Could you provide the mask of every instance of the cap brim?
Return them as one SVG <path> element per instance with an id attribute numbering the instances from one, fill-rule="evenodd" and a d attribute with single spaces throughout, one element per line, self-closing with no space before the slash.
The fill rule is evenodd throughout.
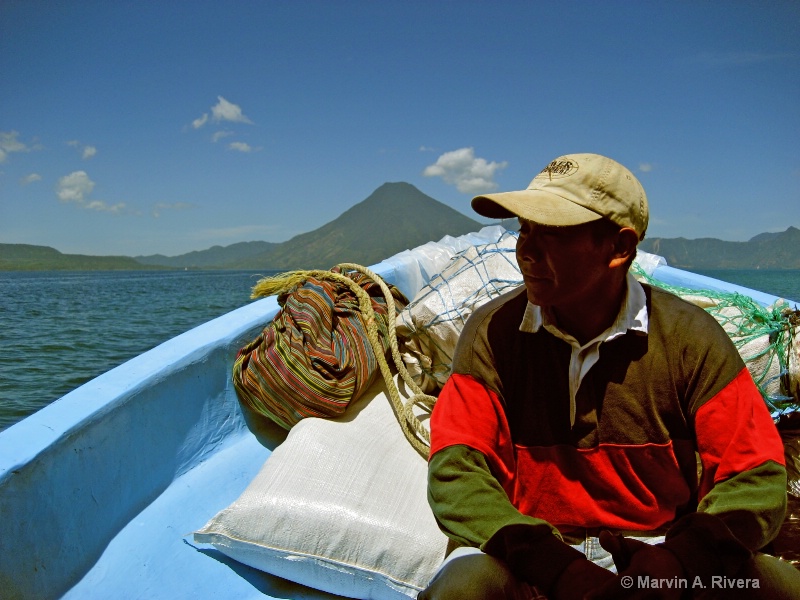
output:
<path id="1" fill-rule="evenodd" d="M 502 219 L 516 217 L 542 224 L 552 226 L 568 226 L 577 225 L 601 219 L 602 215 L 554 194 L 538 190 L 523 190 L 519 191 L 480 195 L 474 198 L 471 203 L 472 208 L 479 214 L 486 217 Z"/>

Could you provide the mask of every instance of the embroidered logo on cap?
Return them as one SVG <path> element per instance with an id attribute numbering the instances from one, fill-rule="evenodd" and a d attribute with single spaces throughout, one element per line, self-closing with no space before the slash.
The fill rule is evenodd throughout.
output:
<path id="1" fill-rule="evenodd" d="M 574 174 L 578 169 L 578 163 L 571 160 L 560 159 L 556 159 L 546 166 L 537 177 L 546 176 L 550 179 L 568 177 Z"/>

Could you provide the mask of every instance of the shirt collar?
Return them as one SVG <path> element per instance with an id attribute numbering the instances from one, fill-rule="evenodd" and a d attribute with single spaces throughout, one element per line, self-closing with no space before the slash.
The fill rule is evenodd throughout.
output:
<path id="1" fill-rule="evenodd" d="M 649 330 L 649 318 L 646 303 L 646 297 L 643 287 L 629 271 L 626 278 L 626 285 L 627 289 L 624 302 L 613 324 L 603 333 L 599 337 L 605 342 L 625 334 L 629 330 L 643 334 L 647 334 Z M 526 308 L 519 330 L 528 333 L 536 333 L 543 326 L 551 331 L 556 330 L 561 334 L 562 340 L 573 337 L 559 329 L 545 310 L 529 301 Z"/>

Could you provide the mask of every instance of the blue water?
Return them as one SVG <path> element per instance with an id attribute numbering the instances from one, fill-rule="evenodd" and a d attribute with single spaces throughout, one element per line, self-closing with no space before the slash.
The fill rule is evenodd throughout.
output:
<path id="1" fill-rule="evenodd" d="M 153 272 L 0 272 L 0 431 L 98 375 L 155 346 L 187 330 L 250 302 L 250 290 L 259 278 L 273 272 L 211 271 Z"/>
<path id="2" fill-rule="evenodd" d="M 714 270 L 695 270 L 697 273 L 721 280 L 737 284 L 752 289 L 760 291 L 793 301 L 791 306 L 800 303 L 800 270 L 751 270 L 718 269 Z"/>
<path id="3" fill-rule="evenodd" d="M 213 271 L 155 272 L 0 272 L 0 431 L 98 375 L 182 332 L 248 303 L 251 288 L 260 277 L 271 272 Z M 725 271 L 702 271 L 706 275 L 783 297 L 800 300 L 800 271 Z"/>

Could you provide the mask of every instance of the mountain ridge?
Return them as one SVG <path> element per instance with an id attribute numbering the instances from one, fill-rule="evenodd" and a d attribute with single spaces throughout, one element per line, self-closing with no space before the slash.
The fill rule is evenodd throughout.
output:
<path id="1" fill-rule="evenodd" d="M 47 246 L 40 246 L 28 244 L 10 244 L 0 243 L 0 271 L 81 271 L 104 270 L 127 270 L 131 271 L 152 270 L 161 270 L 165 267 L 154 265 L 144 265 L 131 257 L 121 256 L 98 256 L 62 253 L 54 248 Z"/>
<path id="2" fill-rule="evenodd" d="M 206 269 L 279 270 L 320 268 L 327 269 L 338 263 L 349 262 L 370 265 L 396 253 L 448 235 L 456 236 L 480 229 L 483 225 L 427 195 L 408 182 L 386 182 L 365 199 L 350 207 L 334 220 L 312 231 L 300 234 L 282 243 L 259 241 L 241 242 L 225 246 L 216 246 L 171 257 L 158 254 L 132 257 L 64 254 L 52 247 L 27 244 L 0 244 L 0 270 L 127 270 Z M 790 226 L 786 231 L 761 233 L 744 242 L 732 242 L 711 238 L 646 238 L 640 245 L 641 250 L 664 256 L 670 266 L 685 269 L 800 269 L 800 229 Z M 500 222 L 508 228 L 516 226 L 516 219 Z"/>
<path id="3" fill-rule="evenodd" d="M 711 238 L 688 239 L 684 238 L 646 238 L 639 245 L 639 249 L 664 257 L 670 266 L 686 270 L 703 269 L 800 269 L 800 229 L 791 226 L 782 232 L 769 232 L 756 235 L 746 242 L 732 242 Z"/>
<path id="4" fill-rule="evenodd" d="M 301 234 L 259 255 L 227 265 L 227 268 L 252 269 L 266 268 L 283 269 L 329 268 L 338 263 L 347 262 L 370 265 L 399 252 L 438 239 L 448 234 L 458 236 L 480 228 L 481 224 L 425 194 L 412 185 L 404 182 L 384 183 L 364 200 L 351 207 L 334 220 L 313 231 Z"/>
<path id="5" fill-rule="evenodd" d="M 279 243 L 261 241 L 238 242 L 227 246 L 216 245 L 205 250 L 195 251 L 171 257 L 160 254 L 132 257 L 141 264 L 156 265 L 175 268 L 213 268 L 217 265 L 228 263 L 265 252 L 274 247 L 279 245 Z"/>

